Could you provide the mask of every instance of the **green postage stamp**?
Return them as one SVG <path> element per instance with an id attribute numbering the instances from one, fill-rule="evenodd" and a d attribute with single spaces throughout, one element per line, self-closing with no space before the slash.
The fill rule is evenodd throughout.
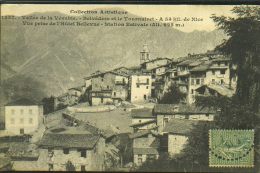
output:
<path id="1" fill-rule="evenodd" d="M 210 130 L 209 133 L 209 166 L 212 167 L 253 167 L 254 165 L 254 130 Z"/>

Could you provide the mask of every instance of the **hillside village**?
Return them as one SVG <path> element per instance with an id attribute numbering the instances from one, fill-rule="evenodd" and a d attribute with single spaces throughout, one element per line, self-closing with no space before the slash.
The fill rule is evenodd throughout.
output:
<path id="1" fill-rule="evenodd" d="M 237 80 L 236 72 L 236 66 L 232 65 L 229 57 L 213 51 L 200 54 L 190 54 L 185 57 L 174 59 L 163 57 L 153 58 L 146 43 L 140 52 L 140 64 L 135 67 L 122 67 L 106 71 L 97 71 L 89 76 L 84 77 L 82 86 L 78 86 L 68 89 L 68 92 L 58 97 L 53 97 L 50 105 L 53 109 L 46 111 L 45 104 L 40 104 L 25 98 L 9 103 L 5 106 L 5 130 L 0 132 L 1 170 L 51 170 L 60 171 L 69 170 L 86 171 L 123 170 L 127 171 L 134 170 L 144 163 L 158 158 L 163 153 L 167 153 L 172 157 L 180 154 L 188 139 L 188 135 L 194 125 L 213 122 L 219 110 L 196 106 L 196 97 L 215 96 L 225 96 L 230 97 L 235 93 Z M 161 103 L 169 89 L 174 84 L 185 97 L 179 104 Z"/>

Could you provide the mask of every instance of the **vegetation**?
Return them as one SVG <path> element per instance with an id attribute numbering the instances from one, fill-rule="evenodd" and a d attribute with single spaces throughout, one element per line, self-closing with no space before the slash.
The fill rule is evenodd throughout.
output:
<path id="1" fill-rule="evenodd" d="M 253 7 L 243 6 L 241 7 L 234 7 L 232 11 L 239 17 L 235 18 L 221 17 L 214 16 L 212 17 L 216 24 L 228 34 L 229 39 L 216 48 L 225 54 L 231 56 L 232 65 L 236 65 L 236 73 L 238 77 L 236 94 L 232 98 L 211 96 L 209 97 L 198 97 L 196 101 L 197 105 L 214 108 L 219 111 L 214 122 L 215 123 L 196 126 L 191 132 L 189 136 L 188 142 L 181 156 L 177 156 L 176 160 L 168 157 L 160 158 L 152 163 L 145 163 L 140 169 L 140 171 L 145 171 L 150 170 L 164 172 L 168 171 L 175 172 L 185 172 L 189 171 L 202 172 L 220 171 L 216 168 L 210 168 L 208 165 L 208 130 L 213 128 L 230 129 L 255 129 L 255 135 L 256 137 L 255 144 L 259 143 L 259 119 L 260 79 L 260 29 L 260 7 Z M 251 169 L 233 168 L 222 168 L 221 172 L 254 172 L 259 169 L 260 154 L 258 145 L 255 149 L 256 156 L 255 157 L 256 161 L 255 168 Z"/>
<path id="2" fill-rule="evenodd" d="M 221 17 L 214 16 L 212 17 L 220 29 L 223 29 L 230 39 L 225 40 L 223 44 L 219 45 L 216 49 L 226 54 L 231 56 L 232 63 L 237 66 L 236 72 L 238 77 L 237 86 L 237 92 L 236 94 L 241 104 L 247 104 L 257 112 L 259 108 L 260 98 L 260 41 L 260 7 L 258 6 L 253 7 L 245 6 L 240 7 L 234 7 L 232 11 L 239 17 L 235 18 L 229 17 L 219 16 Z"/>
<path id="3" fill-rule="evenodd" d="M 180 103 L 184 98 L 185 100 L 186 94 L 182 93 L 179 89 L 179 88 L 176 84 L 172 84 L 169 88 L 168 90 L 159 101 L 159 103 L 164 104 L 176 104 Z"/>

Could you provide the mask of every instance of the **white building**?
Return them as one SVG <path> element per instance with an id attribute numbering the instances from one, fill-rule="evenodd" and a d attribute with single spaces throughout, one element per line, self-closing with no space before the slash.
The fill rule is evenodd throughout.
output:
<path id="1" fill-rule="evenodd" d="M 168 122 L 163 130 L 163 133 L 166 138 L 166 147 L 168 152 L 170 156 L 174 156 L 181 153 L 185 146 L 188 140 L 188 134 L 193 130 L 194 126 L 198 124 L 199 122 L 200 121 L 196 121 L 181 119 L 173 119 Z"/>
<path id="2" fill-rule="evenodd" d="M 5 128 L 8 133 L 15 134 L 28 134 L 35 131 L 43 121 L 43 106 L 33 102 L 33 101 L 26 99 L 19 99 L 19 100 L 9 103 L 5 106 Z"/>
<path id="3" fill-rule="evenodd" d="M 148 101 L 151 96 L 151 92 L 152 82 L 151 75 L 147 74 L 136 74 L 131 76 L 130 95 L 131 95 L 130 100 L 132 102 L 143 102 Z"/>

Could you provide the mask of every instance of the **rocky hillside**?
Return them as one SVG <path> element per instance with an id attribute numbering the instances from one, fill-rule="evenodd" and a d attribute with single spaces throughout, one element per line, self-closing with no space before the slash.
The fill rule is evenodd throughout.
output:
<path id="1" fill-rule="evenodd" d="M 172 28 L 130 27 L 76 27 L 70 26 L 62 27 L 58 26 L 48 27 L 44 26 L 40 27 L 23 26 L 21 22 L 16 20 L 11 22 L 6 20 L 1 20 L 1 59 L 5 64 L 4 68 L 1 64 L 1 80 L 14 77 L 17 74 L 27 76 L 45 84 L 44 92 L 50 95 L 58 95 L 66 91 L 67 88 L 83 84 L 83 78 L 96 70 L 106 70 L 121 66 L 129 66 L 138 65 L 139 61 L 139 52 L 145 42 L 149 45 L 152 57 L 164 57 L 175 58 L 186 55 L 189 53 L 202 53 L 213 48 L 220 43 L 226 37 L 223 33 L 216 30 L 211 32 L 197 31 L 186 33 Z M 35 13 L 30 15 L 41 16 L 67 16 L 64 14 L 54 12 L 50 13 Z"/>

